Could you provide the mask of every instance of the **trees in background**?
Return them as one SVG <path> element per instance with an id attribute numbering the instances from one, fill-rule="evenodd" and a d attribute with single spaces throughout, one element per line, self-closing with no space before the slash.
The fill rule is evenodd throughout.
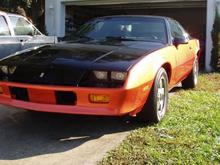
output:
<path id="1" fill-rule="evenodd" d="M 39 29 L 40 30 L 43 32 L 44 32 L 44 14 L 45 4 L 45 0 L 1 0 L 0 5 L 0 10 L 6 11 L 8 12 L 17 13 L 17 7 L 20 6 L 25 10 L 26 14 Z"/>
<path id="2" fill-rule="evenodd" d="M 216 71 L 220 72 L 220 16 L 217 9 L 216 10 L 216 14 L 214 23 L 212 33 L 213 46 L 212 53 L 211 61 L 211 65 L 215 71 Z"/>

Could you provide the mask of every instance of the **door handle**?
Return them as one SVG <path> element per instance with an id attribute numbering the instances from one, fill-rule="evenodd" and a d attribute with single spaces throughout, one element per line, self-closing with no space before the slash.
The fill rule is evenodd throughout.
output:
<path id="1" fill-rule="evenodd" d="M 20 39 L 20 42 L 22 46 L 24 46 L 25 40 L 24 39 Z"/>

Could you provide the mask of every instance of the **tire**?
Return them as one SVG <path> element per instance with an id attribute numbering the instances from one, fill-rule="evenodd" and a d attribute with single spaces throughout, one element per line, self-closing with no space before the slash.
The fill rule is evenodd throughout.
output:
<path id="1" fill-rule="evenodd" d="M 168 99 L 168 77 L 166 72 L 164 68 L 160 68 L 156 76 L 149 96 L 141 112 L 137 114 L 137 117 L 139 121 L 144 122 L 153 123 L 157 123 L 161 121 L 165 115 L 166 111 L 167 111 Z"/>
<path id="2" fill-rule="evenodd" d="M 190 89 L 195 88 L 198 82 L 198 78 L 199 68 L 198 60 L 196 57 L 192 70 L 189 75 L 186 79 L 182 81 L 182 87 L 185 89 Z"/>

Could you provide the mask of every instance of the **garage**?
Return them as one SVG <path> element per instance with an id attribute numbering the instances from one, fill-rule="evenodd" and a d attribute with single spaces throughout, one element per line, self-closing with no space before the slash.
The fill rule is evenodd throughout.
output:
<path id="1" fill-rule="evenodd" d="M 194 2 L 190 1 L 180 2 L 182 1 L 176 2 L 162 2 L 158 3 L 154 2 L 142 3 L 115 4 L 95 4 L 95 3 L 88 5 L 88 3 L 80 3 L 78 2 L 66 4 L 66 19 L 65 34 L 68 34 L 73 29 L 77 28 L 84 23 L 93 18 L 102 16 L 111 15 L 155 15 L 166 16 L 171 17 L 179 21 L 193 37 L 199 38 L 201 41 L 205 41 L 206 25 L 206 1 L 196 1 Z"/>
<path id="2" fill-rule="evenodd" d="M 204 0 L 134 0 L 90 0 L 45 0 L 45 11 L 46 29 L 49 35 L 55 35 L 59 37 L 63 37 L 78 27 L 85 22 L 91 19 L 91 18 L 108 15 L 140 15 L 138 14 L 147 15 L 159 15 L 171 17 L 179 21 L 183 25 L 190 35 L 199 39 L 201 44 L 203 48 L 203 57 L 201 63 L 205 63 L 205 67 L 207 71 L 211 71 L 212 69 L 210 65 L 211 58 L 212 42 L 211 33 L 215 16 L 216 10 L 217 8 L 220 12 L 220 0 L 214 0 L 210 1 Z"/>

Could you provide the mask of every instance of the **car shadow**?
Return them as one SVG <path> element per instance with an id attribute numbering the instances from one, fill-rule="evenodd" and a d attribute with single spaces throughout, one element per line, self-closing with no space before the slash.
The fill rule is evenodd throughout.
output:
<path id="1" fill-rule="evenodd" d="M 171 97 L 180 91 L 183 90 L 182 86 L 183 85 L 179 84 L 177 85 L 169 91 L 169 96 Z"/>
<path id="2" fill-rule="evenodd" d="M 64 152 L 75 148 L 90 140 L 97 139 L 105 135 L 133 130 L 136 128 L 142 127 L 144 125 L 139 123 L 132 119 L 123 117 L 107 117 L 85 116 L 65 115 L 61 114 L 39 113 L 32 113 L 3 106 L 1 106 L 0 117 L 0 160 L 15 160 L 34 156 L 47 154 Z"/>

